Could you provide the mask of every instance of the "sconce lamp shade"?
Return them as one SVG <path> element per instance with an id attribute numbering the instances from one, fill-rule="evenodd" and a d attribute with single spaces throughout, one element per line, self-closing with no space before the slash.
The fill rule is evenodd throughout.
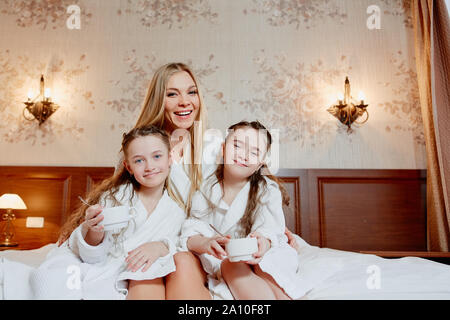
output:
<path id="1" fill-rule="evenodd" d="M 0 209 L 10 209 L 21 210 L 27 209 L 27 208 L 24 202 L 19 195 L 15 194 L 11 194 L 5 193 L 0 198 Z"/>

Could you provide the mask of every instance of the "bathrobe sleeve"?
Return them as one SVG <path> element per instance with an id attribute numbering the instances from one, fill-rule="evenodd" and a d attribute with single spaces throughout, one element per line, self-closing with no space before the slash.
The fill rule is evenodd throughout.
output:
<path id="1" fill-rule="evenodd" d="M 69 248 L 77 255 L 78 255 L 83 262 L 92 264 L 101 262 L 105 261 L 108 253 L 112 245 L 108 232 L 105 232 L 104 240 L 96 246 L 92 246 L 87 243 L 84 239 L 86 234 L 83 230 L 82 225 L 80 225 L 74 230 L 70 236 L 69 241 Z"/>
<path id="2" fill-rule="evenodd" d="M 185 220 L 182 226 L 180 239 L 179 240 L 179 249 L 182 251 L 188 251 L 187 244 L 187 240 L 191 237 L 195 235 L 202 235 L 206 237 L 212 237 L 214 234 L 214 232 L 209 225 L 208 216 L 209 218 L 209 208 L 207 203 L 203 195 L 199 190 L 194 195 L 192 199 L 191 216 Z"/>
<path id="3" fill-rule="evenodd" d="M 284 239 L 283 237 L 285 229 L 285 219 L 282 207 L 282 196 L 277 184 L 270 180 L 268 183 L 266 192 L 263 194 L 261 202 L 261 207 L 256 217 L 255 222 L 252 227 L 252 231 L 256 231 L 260 233 L 271 241 L 271 247 L 279 246 L 280 240 Z"/>
<path id="4" fill-rule="evenodd" d="M 77 255 L 78 255 L 83 262 L 92 264 L 101 262 L 105 261 L 109 251 L 112 246 L 111 231 L 105 231 L 104 238 L 102 242 L 96 246 L 89 245 L 85 240 L 87 230 L 84 230 L 83 226 L 84 222 L 73 231 L 69 238 L 69 248 Z M 112 201 L 108 199 L 104 196 L 102 196 L 99 202 L 104 208 L 110 207 L 114 206 L 113 205 Z"/>

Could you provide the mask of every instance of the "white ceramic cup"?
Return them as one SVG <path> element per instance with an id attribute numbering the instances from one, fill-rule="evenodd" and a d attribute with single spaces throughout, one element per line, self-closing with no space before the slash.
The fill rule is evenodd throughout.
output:
<path id="1" fill-rule="evenodd" d="M 246 261 L 254 259 L 253 254 L 258 251 L 258 246 L 256 238 L 241 238 L 237 239 L 232 239 L 225 245 L 225 249 L 228 255 L 229 260 L 232 262 L 242 261 Z"/>
<path id="2" fill-rule="evenodd" d="M 122 229 L 128 225 L 128 223 L 134 216 L 132 213 L 133 208 L 126 206 L 115 206 L 117 207 L 104 208 L 101 213 L 105 218 L 98 224 L 103 226 L 105 231 Z"/>

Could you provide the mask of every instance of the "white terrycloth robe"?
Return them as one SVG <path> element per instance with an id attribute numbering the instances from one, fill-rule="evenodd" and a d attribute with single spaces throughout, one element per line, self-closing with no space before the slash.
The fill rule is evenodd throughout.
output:
<path id="1" fill-rule="evenodd" d="M 187 201 L 191 186 L 191 181 L 189 175 L 189 169 L 192 164 L 191 157 L 191 148 L 189 144 L 186 144 L 183 149 L 183 157 L 179 162 L 173 161 L 171 168 L 169 177 L 173 188 L 179 193 L 185 204 Z M 202 175 L 204 179 L 213 173 L 217 167 L 218 158 L 217 157 L 220 151 L 220 148 L 223 141 L 218 135 L 204 133 L 203 142 L 203 149 L 201 162 L 202 168 Z"/>
<path id="2" fill-rule="evenodd" d="M 85 243 L 81 225 L 71 234 L 69 240 L 49 254 L 47 258 L 37 269 L 32 271 L 29 278 L 31 292 L 24 293 L 25 297 L 4 297 L 9 299 L 125 299 L 128 292 L 126 280 L 131 279 L 136 280 L 153 279 L 165 276 L 175 270 L 173 256 L 176 251 L 176 245 L 182 224 L 185 219 L 185 213 L 168 195 L 166 190 L 150 216 L 136 193 L 132 199 L 132 188 L 130 184 L 126 187 L 122 186 L 116 195 L 116 199 L 120 201 L 120 205 L 132 206 L 136 209 L 135 224 L 131 223 L 123 234 L 123 242 L 119 241 L 119 245 L 115 247 L 112 235 L 113 231 L 106 231 L 104 241 L 95 247 Z M 135 272 L 127 271 L 125 260 L 128 252 L 147 242 L 162 241 L 169 249 L 169 253 L 162 257 L 158 258 L 146 272 L 142 272 L 142 268 Z M 107 199 L 105 207 L 112 207 L 112 202 Z M 122 250 L 120 243 L 124 244 Z"/>
<path id="3" fill-rule="evenodd" d="M 282 206 L 282 196 L 277 184 L 273 180 L 266 178 L 267 190 L 262 192 L 261 204 L 250 231 L 257 231 L 271 240 L 271 248 L 265 254 L 259 264 L 262 270 L 272 276 L 277 283 L 288 295 L 294 299 L 304 292 L 298 292 L 298 288 L 294 285 L 298 262 L 297 252 L 287 244 L 287 238 L 284 234 L 285 228 L 285 221 Z M 210 223 L 222 234 L 228 234 L 235 238 L 239 237 L 239 228 L 238 223 L 244 214 L 248 199 L 250 185 L 249 181 L 237 195 L 229 207 L 222 199 L 222 189 L 215 176 L 203 183 L 202 190 L 194 195 L 192 203 L 191 216 L 184 222 L 180 239 L 180 245 L 183 250 L 187 250 L 187 241 L 189 237 L 200 234 L 206 237 L 211 237 L 217 235 L 209 225 Z M 209 254 L 203 254 L 199 257 L 205 270 L 208 274 L 208 283 L 209 289 L 215 299 L 234 299 L 221 275 L 220 268 L 222 261 Z M 217 206 L 212 213 L 207 199 Z"/>

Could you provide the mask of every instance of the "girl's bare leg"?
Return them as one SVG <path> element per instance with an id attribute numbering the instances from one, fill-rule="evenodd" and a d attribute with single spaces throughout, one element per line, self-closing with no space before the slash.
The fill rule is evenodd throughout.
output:
<path id="1" fill-rule="evenodd" d="M 212 298 L 209 291 L 206 286 L 206 272 L 204 271 L 200 261 L 192 252 L 179 252 L 174 255 L 176 270 L 167 276 L 166 277 L 166 298 L 169 300 L 211 300 Z"/>
<path id="2" fill-rule="evenodd" d="M 165 287 L 163 278 L 159 278 L 151 280 L 129 280 L 129 286 L 128 291 L 127 300 L 165 300 Z"/>
<path id="3" fill-rule="evenodd" d="M 277 300 L 291 300 L 291 298 L 287 295 L 284 292 L 276 283 L 272 276 L 262 271 L 258 264 L 254 266 L 254 271 L 256 275 L 265 280 L 271 289 L 275 296 Z"/>
<path id="4" fill-rule="evenodd" d="M 251 300 L 255 299 L 262 300 L 272 300 L 276 299 L 274 293 L 267 282 L 253 272 L 252 267 L 244 262 L 231 262 L 227 259 L 222 262 L 221 267 L 222 275 L 228 286 L 234 298 L 238 300 Z"/>

